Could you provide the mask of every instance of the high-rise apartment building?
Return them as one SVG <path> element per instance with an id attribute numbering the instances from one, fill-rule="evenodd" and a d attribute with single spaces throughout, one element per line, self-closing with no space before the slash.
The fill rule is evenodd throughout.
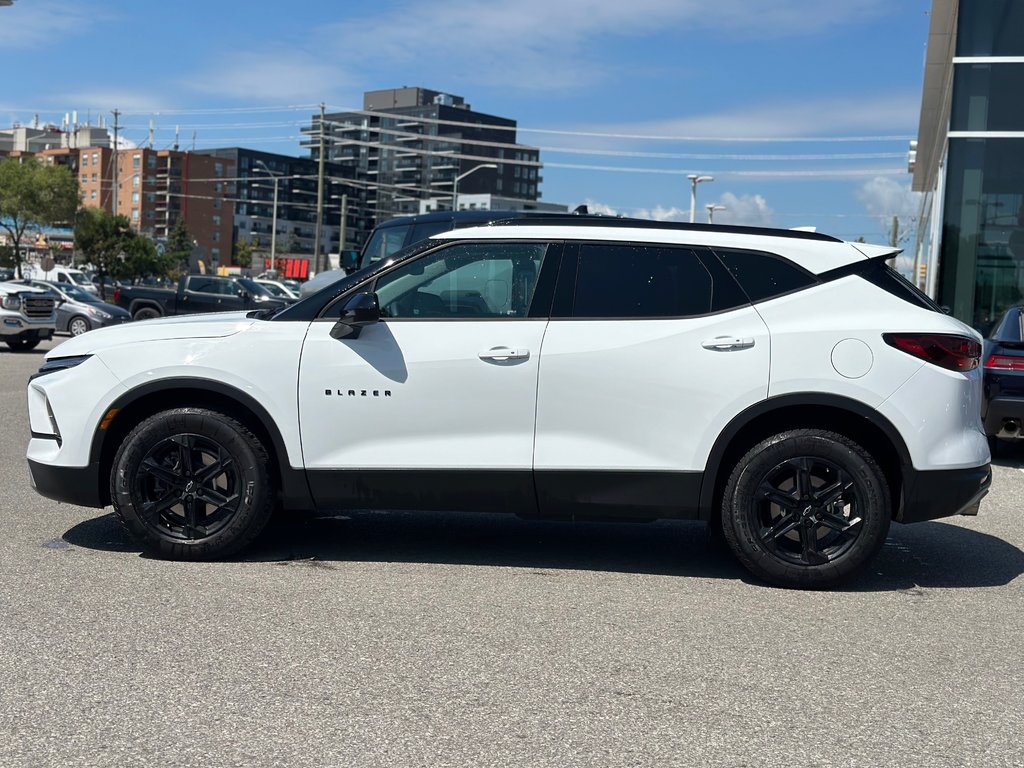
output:
<path id="1" fill-rule="evenodd" d="M 204 149 L 197 153 L 223 159 L 236 167 L 236 197 L 232 239 L 234 243 L 245 241 L 255 244 L 261 251 L 268 251 L 273 243 L 276 255 L 312 256 L 314 250 L 317 206 L 318 162 L 308 157 L 296 157 L 243 148 Z M 343 212 L 347 223 L 343 249 L 350 250 L 359 248 L 374 225 L 372 212 L 367 211 L 362 202 L 362 188 L 345 182 L 346 169 L 334 163 L 325 163 L 324 205 L 321 226 L 321 254 L 338 253 L 342 244 L 339 236 Z M 277 188 L 277 209 L 275 218 L 274 203 L 275 183 Z M 273 236 L 275 220 L 277 229 Z"/>
<path id="2" fill-rule="evenodd" d="M 101 147 L 88 147 L 79 150 L 78 172 L 84 205 L 103 208 L 128 218 L 132 228 L 159 241 L 166 239 L 179 220 L 183 222 L 209 264 L 231 264 L 235 198 L 235 167 L 232 160 L 194 153 L 140 148 L 113 150 Z"/>
<path id="3" fill-rule="evenodd" d="M 365 190 L 364 204 L 374 212 L 376 221 L 419 212 L 423 200 L 431 201 L 431 208 L 453 208 L 455 194 L 486 194 L 526 201 L 539 200 L 540 168 L 539 149 L 517 143 L 516 121 L 473 111 L 462 97 L 415 86 L 365 92 L 362 111 L 326 114 L 323 128 L 326 159 L 345 169 L 346 176 L 359 182 Z M 310 126 L 305 131 L 312 158 L 319 158 L 320 134 L 320 115 L 314 115 Z"/>

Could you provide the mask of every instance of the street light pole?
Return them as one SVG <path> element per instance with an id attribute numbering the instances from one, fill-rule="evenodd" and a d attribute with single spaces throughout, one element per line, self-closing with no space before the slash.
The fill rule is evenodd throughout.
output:
<path id="1" fill-rule="evenodd" d="M 497 169 L 497 165 L 493 163 L 483 163 L 475 166 L 466 172 L 456 176 L 453 182 L 452 205 L 452 212 L 458 210 L 457 202 L 458 200 L 458 185 L 459 181 L 476 171 L 485 168 Z"/>
<path id="2" fill-rule="evenodd" d="M 706 204 L 705 207 L 708 213 L 708 224 L 713 224 L 713 215 L 715 211 L 721 211 L 726 210 L 726 207 L 721 205 L 715 204 Z"/>
<path id="3" fill-rule="evenodd" d="M 255 163 L 259 165 L 272 177 L 273 183 L 273 199 L 272 222 L 271 255 L 271 269 L 276 269 L 276 247 L 277 225 L 278 195 L 278 183 L 280 174 L 275 174 L 262 160 L 256 159 Z"/>
<path id="4" fill-rule="evenodd" d="M 715 181 L 712 176 L 706 175 L 689 174 L 687 177 L 691 183 L 691 198 L 690 215 L 689 220 L 691 224 L 695 222 L 696 209 L 697 187 L 699 183 Z"/>

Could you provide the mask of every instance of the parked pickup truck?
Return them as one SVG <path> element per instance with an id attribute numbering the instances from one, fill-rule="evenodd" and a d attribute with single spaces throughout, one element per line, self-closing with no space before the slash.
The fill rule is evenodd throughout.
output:
<path id="1" fill-rule="evenodd" d="M 293 302 L 274 297 L 262 286 L 250 279 L 235 276 L 187 275 L 180 279 L 177 289 L 142 286 L 119 286 L 114 289 L 113 303 L 128 310 L 135 321 L 173 315 L 229 311 L 246 309 L 281 308 Z"/>
<path id="2" fill-rule="evenodd" d="M 26 285 L 9 282 L 0 282 L 0 339 L 14 351 L 25 351 L 33 349 L 43 340 L 50 339 L 55 331 L 57 295 L 51 292 Z"/>

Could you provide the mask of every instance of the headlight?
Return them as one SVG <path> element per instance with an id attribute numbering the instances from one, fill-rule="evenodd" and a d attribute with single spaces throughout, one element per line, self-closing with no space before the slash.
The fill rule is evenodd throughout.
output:
<path id="1" fill-rule="evenodd" d="M 21 307 L 21 300 L 20 295 L 16 294 L 4 296 L 2 300 L 2 308 L 10 310 L 19 310 Z"/>
<path id="2" fill-rule="evenodd" d="M 89 359 L 92 355 L 83 355 L 81 356 L 52 358 L 44 363 L 36 373 L 30 376 L 30 380 L 55 372 L 77 366 Z"/>
<path id="3" fill-rule="evenodd" d="M 92 313 L 97 317 L 101 319 L 111 319 L 112 315 L 102 310 L 95 308 L 90 308 Z"/>

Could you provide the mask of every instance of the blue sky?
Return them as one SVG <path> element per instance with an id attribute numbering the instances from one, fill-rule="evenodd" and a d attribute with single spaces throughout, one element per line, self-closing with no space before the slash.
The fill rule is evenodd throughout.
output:
<path id="1" fill-rule="evenodd" d="M 714 221 L 775 226 L 814 226 L 843 238 L 883 242 L 894 214 L 910 228 L 918 207 L 906 171 L 907 143 L 917 129 L 930 0 L 589 0 L 519 0 L 511 4 L 467 0 L 378 0 L 373 3 L 321 0 L 227 2 L 180 0 L 174 3 L 62 0 L 19 0 L 0 10 L 0 127 L 34 118 L 57 122 L 74 109 L 81 120 L 120 109 L 127 138 L 142 144 L 154 119 L 157 147 L 169 146 L 179 125 L 184 144 L 205 147 L 240 145 L 299 155 L 299 129 L 324 100 L 330 110 L 361 108 L 363 90 L 419 85 L 464 96 L 473 109 L 518 120 L 520 142 L 542 148 L 544 200 L 634 215 L 682 219 L 689 217 L 689 172 L 715 176 L 699 189 L 698 220 L 705 220 L 705 203 L 723 204 Z"/>

